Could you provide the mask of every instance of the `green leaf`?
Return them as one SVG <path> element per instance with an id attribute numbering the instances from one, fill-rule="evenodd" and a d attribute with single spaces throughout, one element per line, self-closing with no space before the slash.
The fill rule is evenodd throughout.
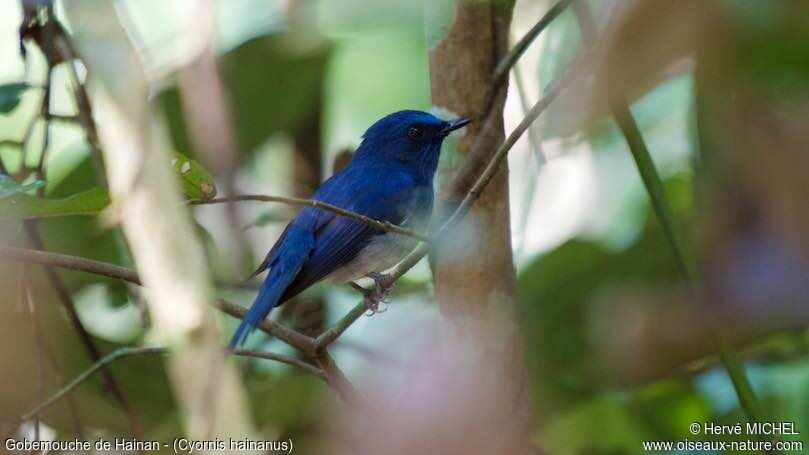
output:
<path id="1" fill-rule="evenodd" d="M 16 82 L 14 83 L 9 83 L 0 85 L 0 113 L 7 114 L 14 110 L 20 103 L 22 95 L 29 87 L 28 83 L 20 82 Z"/>
<path id="2" fill-rule="evenodd" d="M 249 156 L 264 144 L 275 133 L 305 130 L 315 124 L 319 114 L 319 101 L 322 97 L 329 47 L 320 47 L 301 49 L 289 45 L 291 38 L 284 33 L 253 38 L 221 56 L 222 78 L 228 93 L 233 115 L 233 124 L 236 144 L 240 153 Z M 160 102 L 165 110 L 172 141 L 177 150 L 181 150 L 191 156 L 198 156 L 183 114 L 178 89 L 172 86 L 160 95 Z M 259 61 L 265 63 L 258 66 L 251 63 Z"/>
<path id="3" fill-rule="evenodd" d="M 194 199 L 209 199 L 215 197 L 217 192 L 214 179 L 211 175 L 199 162 L 179 153 L 175 152 L 172 162 L 172 166 L 180 178 L 183 193 L 188 197 Z"/>
<path id="4" fill-rule="evenodd" d="M 638 453 L 637 448 L 643 440 L 648 439 L 646 427 L 632 414 L 631 409 L 616 396 L 605 395 L 587 401 L 551 421 L 542 432 L 540 438 L 547 446 L 548 452 L 560 455 Z"/>
<path id="5" fill-rule="evenodd" d="M 108 206 L 110 201 L 108 193 L 99 187 L 72 195 L 62 199 L 39 198 L 31 195 L 19 194 L 0 200 L 0 218 L 10 217 L 27 219 L 77 215 L 95 215 Z"/>
<path id="6" fill-rule="evenodd" d="M 8 176 L 4 175 L 0 175 L 0 198 L 4 198 L 15 194 L 22 193 L 44 186 L 45 182 L 40 180 L 25 184 L 20 184 L 18 183 Z"/>

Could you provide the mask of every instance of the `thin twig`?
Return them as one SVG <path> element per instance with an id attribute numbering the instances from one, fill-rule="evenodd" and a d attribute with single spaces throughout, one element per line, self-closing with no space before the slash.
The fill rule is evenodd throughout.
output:
<path id="1" fill-rule="evenodd" d="M 319 335 L 315 341 L 317 350 L 321 350 L 335 341 L 339 337 L 358 319 L 364 314 L 367 309 L 366 303 L 362 302 L 354 307 L 336 323 L 336 324 Z"/>
<path id="2" fill-rule="evenodd" d="M 64 114 L 60 114 L 48 113 L 47 116 L 49 119 L 70 124 L 81 123 L 79 116 L 75 115 Z"/>
<path id="3" fill-rule="evenodd" d="M 70 41 L 66 38 L 57 40 L 54 44 L 60 53 L 65 56 L 69 76 L 73 85 L 74 98 L 77 108 L 77 113 L 76 118 L 82 126 L 85 132 L 87 142 L 90 146 L 91 152 L 91 157 L 96 177 L 100 185 L 105 188 L 107 187 L 106 175 L 104 171 L 103 156 L 93 115 L 92 108 L 87 92 L 79 77 L 76 67 L 77 56 Z"/>
<path id="4" fill-rule="evenodd" d="M 23 301 L 31 320 L 33 339 L 37 355 L 37 396 L 38 400 L 42 400 L 44 396 L 44 377 L 43 362 L 44 342 L 32 293 L 30 282 L 25 273 L 20 278 L 20 300 Z M 37 414 L 33 416 L 34 434 L 34 439 L 39 441 L 40 437 L 39 430 L 40 430 L 41 416 Z"/>
<path id="5" fill-rule="evenodd" d="M 28 420 L 41 413 L 64 397 L 99 371 L 116 361 L 126 357 L 170 353 L 166 347 L 124 347 L 111 352 L 100 359 L 31 410 L 21 416 L 21 421 Z M 323 380 L 328 381 L 324 371 L 310 364 L 295 358 L 270 352 L 246 349 L 239 349 L 232 352 L 236 355 L 240 356 L 272 360 L 291 365 L 308 372 Z"/>
<path id="6" fill-rule="evenodd" d="M 50 137 L 51 119 L 50 115 L 51 91 L 53 68 L 48 62 L 45 86 L 41 104 L 39 114 L 43 119 L 43 135 L 40 155 L 35 169 L 36 175 L 38 180 L 45 180 L 45 162 L 50 142 Z M 37 193 L 41 198 L 44 194 L 44 187 L 37 188 Z M 50 30 L 50 27 L 46 27 L 46 30 Z"/>
<path id="7" fill-rule="evenodd" d="M 126 348 L 120 348 L 104 356 L 94 363 L 86 370 L 77 376 L 44 401 L 22 416 L 22 420 L 28 420 L 33 416 L 40 413 L 55 403 L 77 386 L 89 378 L 98 371 L 105 369 L 108 365 L 121 358 L 135 355 L 152 354 L 163 354 L 167 349 L 160 347 L 142 347 L 134 348 L 128 347 Z"/>
<path id="8" fill-rule="evenodd" d="M 315 339 L 294 330 L 288 328 L 272 320 L 264 319 L 259 324 L 257 328 L 294 347 L 310 357 L 315 355 L 316 349 Z M 219 299 L 214 302 L 214 306 L 225 313 L 239 319 L 243 319 L 248 310 L 241 306 Z"/>
<path id="9" fill-rule="evenodd" d="M 527 189 L 520 192 L 524 193 L 523 200 L 524 207 L 520 214 L 517 223 L 521 237 L 520 243 L 516 248 L 517 253 L 522 253 L 525 246 L 527 237 L 526 232 L 530 211 L 530 204 L 535 194 L 537 180 L 542 166 L 546 163 L 546 159 L 542 151 L 541 141 L 534 125 L 527 130 L 530 147 L 530 156 L 535 159 L 531 161 L 535 164 L 534 169 L 528 169 L 527 176 Z M 528 97 L 523 77 L 518 64 L 515 64 L 512 69 L 515 85 L 522 110 L 523 115 L 527 114 L 530 108 Z"/>
<path id="10" fill-rule="evenodd" d="M 278 202 L 296 206 L 309 206 L 315 208 L 326 210 L 345 217 L 350 218 L 376 228 L 380 230 L 402 234 L 426 242 L 431 241 L 430 237 L 407 228 L 396 225 L 386 221 L 378 220 L 342 208 L 337 206 L 313 199 L 267 195 L 233 195 L 235 196 L 207 199 L 205 200 L 199 199 L 187 201 L 191 205 L 201 205 L 245 201 Z"/>
<path id="11" fill-rule="evenodd" d="M 531 44 L 551 22 L 559 16 L 571 2 L 573 0 L 560 0 L 549 9 L 543 16 L 509 51 L 500 61 L 494 71 L 492 78 L 496 84 L 505 79 L 509 71 L 528 48 Z"/>
<path id="12" fill-rule="evenodd" d="M 276 361 L 297 367 L 312 374 L 325 381 L 328 381 L 326 375 L 323 370 L 307 362 L 300 359 L 272 352 L 249 349 L 235 349 L 232 354 L 239 356 L 256 358 Z"/>

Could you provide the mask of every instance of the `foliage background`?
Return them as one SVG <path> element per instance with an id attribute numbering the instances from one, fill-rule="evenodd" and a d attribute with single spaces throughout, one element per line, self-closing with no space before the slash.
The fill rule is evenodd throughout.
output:
<path id="1" fill-rule="evenodd" d="M 778 182 L 806 169 L 806 143 L 779 142 L 778 127 L 760 128 L 758 154 L 746 154 L 728 145 L 735 115 L 714 107 L 727 102 L 722 75 L 736 70 L 744 93 L 775 94 L 776 119 L 794 127 L 793 139 L 806 138 L 807 65 L 800 51 L 809 50 L 809 40 L 795 17 L 806 17 L 807 8 L 795 2 L 718 1 L 726 29 L 697 36 L 696 54 L 634 79 L 629 91 L 633 112 L 665 184 L 667 196 L 712 289 L 721 296 L 694 310 L 621 133 L 607 113 L 578 90 L 562 98 L 532 129 L 538 144 L 522 138 L 509 157 L 513 246 L 518 274 L 518 309 L 536 419 L 534 441 L 553 454 L 641 454 L 640 441 L 695 439 L 688 431 L 690 422 L 736 423 L 745 421 L 727 374 L 716 363 L 704 320 L 714 317 L 730 326 L 743 354 L 745 370 L 772 421 L 793 421 L 803 441 L 809 433 L 809 364 L 806 325 L 807 231 L 783 237 L 776 228 L 764 237 L 780 245 L 755 251 L 748 240 L 730 241 L 753 225 L 784 225 L 778 207 L 806 204 L 805 191 L 793 184 L 781 192 L 760 191 L 751 181 Z M 214 1 L 215 50 L 231 105 L 237 163 L 231 181 L 238 193 L 305 194 L 312 181 L 300 182 L 294 170 L 301 137 L 319 137 L 320 177 L 329 175 L 342 150 L 355 148 L 364 129 L 380 116 L 399 109 L 430 109 L 427 29 L 446 20 L 440 10 L 409 1 L 276 2 Z M 30 319 L 20 298 L 17 264 L 0 262 L 3 316 L 0 321 L 0 368 L 9 387 L 0 388 L 0 419 L 9 423 L 61 383 L 88 367 L 87 357 L 41 275 L 32 275 L 38 323 L 57 367 L 39 365 Z M 335 346 L 335 357 L 349 377 L 369 386 L 385 381 L 409 387 L 385 368 L 423 349 L 418 331 L 441 317 L 431 295 L 429 267 L 425 260 L 400 282 L 387 313 L 358 321 Z M 151 74 L 162 75 L 156 97 L 177 152 L 200 159 L 181 106 L 174 73 L 195 53 L 193 2 L 118 1 L 129 34 Z M 320 381 L 283 364 L 252 360 L 240 361 L 255 420 L 266 434 L 300 442 L 299 450 L 317 452 L 332 393 Z M 247 307 L 255 291 L 230 285 L 246 275 L 273 243 L 293 211 L 284 205 L 250 203 L 237 206 L 246 255 L 232 254 L 241 248 L 222 205 L 193 208 L 197 231 L 204 242 L 219 296 Z M 150 342 L 138 293 L 122 283 L 77 272 L 62 272 L 82 321 L 104 350 Z M 20 59 L 17 34 L 22 9 L 15 0 L 0 0 L 0 83 L 28 82 L 18 107 L 0 115 L 0 138 L 19 140 L 39 108 L 45 63 L 41 53 L 30 45 L 28 60 Z M 160 357 L 121 359 L 112 368 L 152 438 L 169 439 L 182 432 Z M 42 218 L 39 227 L 48 250 L 129 266 L 134 265 L 120 247 L 121 235 L 94 215 Z M 63 198 L 97 187 L 84 132 L 76 123 L 53 121 L 47 164 L 47 198 Z M 526 99 L 535 100 L 582 48 L 574 14 L 567 10 L 550 26 L 518 64 Z M 278 316 L 292 326 L 315 331 L 336 320 L 357 298 L 351 290 L 322 284 Z M 79 388 L 73 397 L 84 433 L 128 434 L 127 422 L 95 377 Z M 46 437 L 69 438 L 79 431 L 66 401 L 43 416 Z M 76 110 L 64 65 L 53 73 L 51 111 L 71 116 Z M 550 5 L 540 1 L 517 1 L 511 35 L 520 37 Z M 506 131 L 510 131 L 524 115 L 513 78 L 505 111 Z M 22 238 L 18 220 L 2 217 L 0 241 L 18 245 Z M 656 27 L 636 28 L 641 40 L 658 43 L 670 22 L 646 18 Z M 21 151 L 4 142 L 0 155 L 12 173 L 20 168 Z M 27 164 L 37 161 L 44 121 L 39 120 L 32 131 Z M 290 354 L 294 351 L 274 340 L 253 340 L 256 346 Z M 442 169 L 452 169 L 460 160 L 449 143 L 442 158 Z M 771 166 L 760 164 L 779 152 L 804 154 Z M 603 25 L 613 2 L 591 1 Z M 738 220 L 736 193 L 755 215 Z M 213 169 L 219 190 L 232 183 Z M 236 322 L 222 317 L 228 334 Z M 731 265 L 714 265 L 725 256 Z M 13 96 L 6 85 L 0 96 Z"/>

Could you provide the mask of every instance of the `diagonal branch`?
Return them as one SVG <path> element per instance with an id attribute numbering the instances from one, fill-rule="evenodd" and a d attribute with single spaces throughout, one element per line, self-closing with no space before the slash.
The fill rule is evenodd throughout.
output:
<path id="1" fill-rule="evenodd" d="M 22 416 L 22 421 L 27 420 L 43 411 L 58 401 L 76 387 L 85 381 L 99 371 L 106 369 L 108 365 L 121 358 L 134 355 L 153 354 L 161 354 L 165 352 L 164 348 L 153 348 L 120 348 L 102 357 L 87 369 L 65 385 L 47 399 Z"/>
<path id="2" fill-rule="evenodd" d="M 98 372 L 118 360 L 126 357 L 146 355 L 165 354 L 170 352 L 166 347 L 124 347 L 107 354 L 58 390 L 49 397 L 21 416 L 21 421 L 28 420 L 41 413 L 66 396 L 74 389 Z M 322 380 L 327 381 L 324 371 L 310 364 L 295 358 L 271 352 L 246 349 L 239 349 L 232 352 L 237 356 L 257 358 L 276 361 L 297 367 L 314 375 Z"/>
<path id="3" fill-rule="evenodd" d="M 496 84 L 502 83 L 509 71 L 524 53 L 530 45 L 541 33 L 554 20 L 568 7 L 572 0 L 560 0 L 549 9 L 540 19 L 509 51 L 498 64 L 494 71 L 492 78 Z"/>
<path id="4" fill-rule="evenodd" d="M 307 362 L 300 359 L 272 352 L 249 349 L 235 349 L 232 354 L 243 357 L 249 357 L 276 361 L 278 362 L 287 364 L 301 369 L 325 381 L 328 381 L 326 373 L 321 369 Z"/>
<path id="5" fill-rule="evenodd" d="M 264 332 L 275 337 L 305 354 L 309 356 L 315 356 L 316 348 L 315 340 L 308 336 L 294 330 L 288 328 L 283 325 L 268 319 L 263 319 L 257 327 Z M 249 309 L 220 299 L 214 302 L 214 306 L 224 313 L 239 319 L 243 319 Z"/>

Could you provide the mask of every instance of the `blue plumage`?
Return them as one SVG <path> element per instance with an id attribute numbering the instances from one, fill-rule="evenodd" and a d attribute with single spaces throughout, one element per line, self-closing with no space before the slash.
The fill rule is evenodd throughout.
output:
<path id="1" fill-rule="evenodd" d="M 363 141 L 348 165 L 323 183 L 311 197 L 372 218 L 418 229 L 424 229 L 432 211 L 433 199 L 433 181 L 443 140 L 450 132 L 467 124 L 469 120 L 444 121 L 428 113 L 419 111 L 400 111 L 384 117 L 369 128 L 363 136 Z M 255 273 L 269 270 L 256 299 L 232 338 L 231 347 L 239 345 L 272 309 L 324 278 L 340 282 L 352 281 L 374 272 L 382 272 L 394 265 L 414 244 L 412 239 L 376 229 L 358 221 L 316 208 L 304 207 L 287 227 Z"/>

